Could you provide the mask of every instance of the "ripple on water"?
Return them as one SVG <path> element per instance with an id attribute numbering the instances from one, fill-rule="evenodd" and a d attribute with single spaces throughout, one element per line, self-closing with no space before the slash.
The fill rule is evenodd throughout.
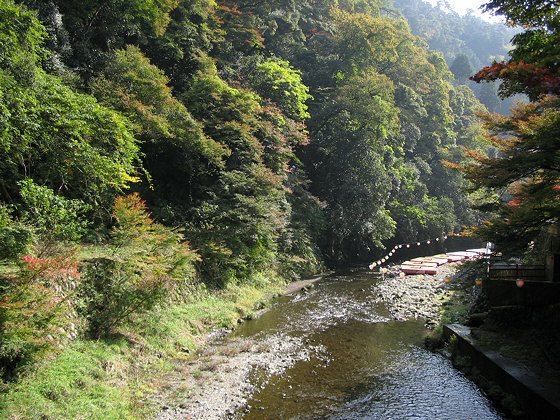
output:
<path id="1" fill-rule="evenodd" d="M 245 419 L 289 418 L 372 419 L 497 419 L 501 418 L 482 393 L 466 378 L 454 369 L 450 362 L 441 356 L 424 350 L 421 345 L 425 331 L 423 321 L 391 321 L 385 305 L 375 302 L 378 280 L 359 274 L 353 276 L 328 278 L 316 284 L 314 289 L 281 301 L 261 317 L 248 323 L 238 331 L 239 335 L 258 337 L 273 335 L 286 339 L 295 338 L 297 343 L 307 349 L 306 357 L 299 357 L 279 375 L 268 375 L 240 416 Z"/>
<path id="2" fill-rule="evenodd" d="M 344 414 L 337 414 L 327 417 L 331 419 L 435 419 L 455 419 L 459 420 L 476 419 L 494 420 L 502 418 L 478 388 L 460 373 L 456 371 L 448 360 L 419 348 L 410 346 L 397 353 L 389 369 L 390 373 L 377 380 L 373 380 L 370 387 L 357 391 L 341 409 Z"/>
<path id="3" fill-rule="evenodd" d="M 289 326 L 289 334 L 306 334 L 312 331 L 323 331 L 332 326 L 353 320 L 370 323 L 386 322 L 390 320 L 390 317 L 380 313 L 380 305 L 373 299 L 369 283 L 365 284 L 354 282 L 344 277 L 336 277 L 327 282 L 322 283 L 307 293 L 301 293 L 294 296 L 287 304 L 283 303 L 272 310 L 277 330 L 284 330 L 285 325 Z M 289 305 L 290 311 L 281 310 Z"/>

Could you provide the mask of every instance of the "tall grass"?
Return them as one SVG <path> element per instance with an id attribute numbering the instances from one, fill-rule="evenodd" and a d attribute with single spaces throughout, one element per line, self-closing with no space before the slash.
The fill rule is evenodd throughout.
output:
<path id="1" fill-rule="evenodd" d="M 120 328 L 116 334 L 100 340 L 80 339 L 67 346 L 58 356 L 43 360 L 21 380 L 0 394 L 0 419 L 139 419 L 148 418 L 155 408 L 154 401 L 167 373 L 174 369 L 174 359 L 190 357 L 205 342 L 204 335 L 215 328 L 233 328 L 241 318 L 249 318 L 266 304 L 270 297 L 281 292 L 283 282 L 260 279 L 249 285 L 230 286 L 224 290 L 214 291 L 203 289 L 195 291 L 182 302 L 162 306 L 137 316 Z"/>

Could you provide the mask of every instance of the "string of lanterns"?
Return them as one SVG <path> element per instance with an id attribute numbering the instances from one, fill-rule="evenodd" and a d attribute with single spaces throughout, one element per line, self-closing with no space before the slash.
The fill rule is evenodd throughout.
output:
<path id="1" fill-rule="evenodd" d="M 419 246 L 423 244 L 429 245 L 433 242 L 437 242 L 445 240 L 451 235 L 460 236 L 456 234 L 447 234 L 442 238 L 438 237 L 422 241 L 402 244 L 397 245 L 384 257 L 375 262 L 374 262 L 369 265 L 369 269 L 372 270 L 376 267 L 383 265 L 386 262 L 400 249 L 404 248 L 409 248 L 414 245 Z"/>

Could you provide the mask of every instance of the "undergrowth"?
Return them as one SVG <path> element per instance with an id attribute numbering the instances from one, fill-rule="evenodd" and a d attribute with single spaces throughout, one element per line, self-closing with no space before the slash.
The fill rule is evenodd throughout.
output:
<path id="1" fill-rule="evenodd" d="M 246 318 L 263 307 L 269 297 L 280 292 L 279 281 L 261 281 L 249 286 L 233 286 L 221 291 L 198 290 L 193 292 L 189 301 L 160 307 L 137 316 L 121 327 L 117 333 L 99 340 L 78 339 L 67 346 L 60 354 L 43 360 L 18 382 L 5 389 L 0 395 L 0 419 L 77 419 L 81 418 L 132 419 L 147 418 L 155 408 L 151 402 L 161 385 L 164 375 L 174 369 L 173 359 L 191 357 L 204 342 L 204 335 L 216 328 L 234 328 L 239 319 Z"/>

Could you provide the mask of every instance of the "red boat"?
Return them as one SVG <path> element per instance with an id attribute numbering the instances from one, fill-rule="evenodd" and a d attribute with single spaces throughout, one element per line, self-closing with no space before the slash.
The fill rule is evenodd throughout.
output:
<path id="1" fill-rule="evenodd" d="M 412 265 L 401 265 L 401 271 L 405 273 L 406 274 L 436 274 L 437 272 L 437 267 L 418 265 L 414 264 Z"/>

